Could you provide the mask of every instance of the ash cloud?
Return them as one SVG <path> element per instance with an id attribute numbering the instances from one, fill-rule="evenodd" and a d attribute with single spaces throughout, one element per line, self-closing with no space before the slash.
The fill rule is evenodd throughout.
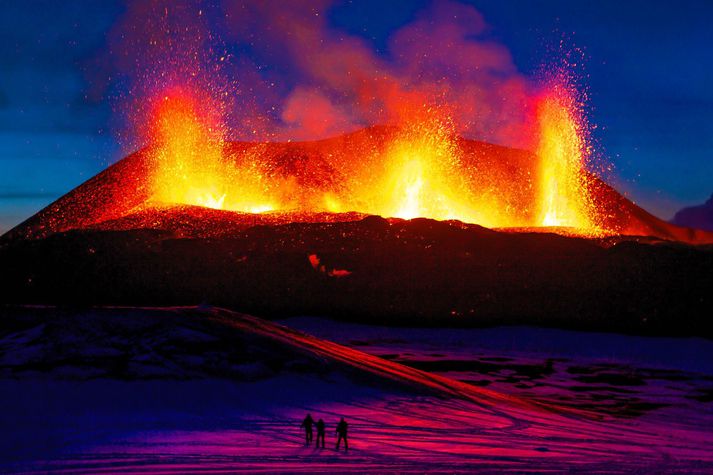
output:
<path id="1" fill-rule="evenodd" d="M 451 118 L 458 132 L 467 136 L 513 145 L 526 145 L 528 141 L 529 94 L 530 86 L 527 79 L 518 72 L 506 47 L 488 38 L 489 27 L 480 13 L 472 7 L 449 1 L 435 2 L 411 23 L 399 29 L 391 36 L 387 56 L 378 55 L 366 40 L 332 28 L 327 21 L 330 2 L 289 2 L 289 8 L 278 0 L 259 2 L 231 0 L 225 2 L 229 31 L 233 39 L 251 44 L 267 57 L 274 56 L 279 50 L 288 52 L 285 58 L 303 80 L 289 92 L 282 116 L 292 134 L 330 133 L 377 123 L 401 123 L 415 118 L 428 120 L 428 115 L 437 109 Z M 316 98 L 319 105 L 313 112 L 306 108 L 298 112 L 297 105 L 308 105 L 311 98 Z"/>
<path id="2" fill-rule="evenodd" d="M 211 104 L 220 103 L 221 114 L 225 116 L 230 139 L 301 140 L 324 138 L 370 125 L 447 119 L 454 131 L 464 136 L 517 147 L 530 147 L 532 82 L 517 71 L 507 47 L 491 39 L 490 28 L 481 14 L 473 7 L 450 1 L 436 1 L 389 37 L 387 52 L 379 53 L 366 39 L 335 28 L 329 21 L 331 1 L 225 0 L 219 5 L 200 2 L 172 2 L 158 0 L 132 3 L 109 36 L 110 54 L 100 60 L 97 76 L 111 79 L 95 81 L 95 93 L 104 94 L 123 81 L 131 84 L 119 101 L 126 112 L 147 109 L 143 102 L 159 94 L 162 89 L 180 84 L 207 96 Z"/>

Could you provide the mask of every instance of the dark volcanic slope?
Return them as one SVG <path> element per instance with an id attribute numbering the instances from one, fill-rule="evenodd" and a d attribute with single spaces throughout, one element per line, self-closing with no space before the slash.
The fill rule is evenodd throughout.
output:
<path id="1" fill-rule="evenodd" d="M 205 238 L 176 238 L 172 232 L 156 230 L 112 231 L 90 230 L 58 233 L 41 240 L 15 240 L 0 246 L 0 301 L 10 303 L 165 305 L 191 305 L 205 302 L 265 316 L 317 315 L 393 324 L 487 325 L 517 323 L 658 334 L 712 336 L 711 314 L 713 279 L 713 249 L 668 243 L 649 244 L 635 241 L 600 242 L 548 234 L 494 232 L 480 227 L 422 219 L 388 221 L 374 216 L 359 221 L 326 223 L 294 223 L 237 229 L 232 236 Z"/>

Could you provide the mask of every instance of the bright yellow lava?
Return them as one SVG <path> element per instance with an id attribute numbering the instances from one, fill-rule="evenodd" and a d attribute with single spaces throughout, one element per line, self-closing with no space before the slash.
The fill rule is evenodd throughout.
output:
<path id="1" fill-rule="evenodd" d="M 254 166 L 238 167 L 234 162 L 223 158 L 224 142 L 219 128 L 206 123 L 206 119 L 199 117 L 196 106 L 191 99 L 179 96 L 164 98 L 157 111 L 155 136 L 156 146 L 154 157 L 156 164 L 152 183 L 154 188 L 153 201 L 171 203 L 181 203 L 212 208 L 254 213 L 270 212 L 276 208 L 267 191 L 268 185 L 261 170 Z"/>
<path id="2" fill-rule="evenodd" d="M 549 95 L 541 101 L 538 108 L 538 118 L 540 133 L 537 154 L 540 160 L 539 181 L 539 225 L 551 227 L 567 227 L 590 231 L 594 227 L 591 217 L 592 212 L 584 169 L 586 145 L 583 139 L 580 122 L 573 112 L 571 100 L 566 96 Z"/>
<path id="3" fill-rule="evenodd" d="M 529 169 L 516 171 L 495 161 L 489 162 L 488 169 L 477 169 L 478 162 L 465 162 L 452 129 L 440 122 L 413 124 L 400 129 L 379 150 L 336 157 L 331 164 L 336 172 L 300 156 L 282 164 L 265 144 L 248 147 L 235 156 L 227 156 L 221 128 L 199 114 L 196 103 L 190 98 L 179 96 L 166 97 L 157 109 L 154 134 L 153 201 L 184 204 L 250 213 L 266 213 L 274 211 L 341 212 L 352 211 L 406 219 L 424 217 L 441 220 L 457 220 L 489 227 L 564 227 L 591 235 L 596 229 L 593 223 L 593 210 L 585 176 L 586 142 L 582 135 L 581 119 L 568 94 L 556 91 L 541 100 L 538 107 L 539 141 L 531 178 Z"/>
<path id="4" fill-rule="evenodd" d="M 377 188 L 380 194 L 371 201 L 373 207 L 367 211 L 375 214 L 406 219 L 425 217 L 442 220 L 457 219 L 466 222 L 475 222 L 482 218 L 469 200 L 467 185 L 457 173 L 459 167 L 457 153 L 449 138 L 435 133 L 431 134 L 420 131 L 405 134 L 393 143 L 386 155 L 386 175 Z"/>

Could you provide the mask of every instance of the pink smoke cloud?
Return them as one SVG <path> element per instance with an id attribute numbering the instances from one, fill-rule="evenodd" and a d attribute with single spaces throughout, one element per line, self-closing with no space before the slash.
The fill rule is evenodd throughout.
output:
<path id="1" fill-rule="evenodd" d="M 399 123 L 421 116 L 425 110 L 439 109 L 449 115 L 459 133 L 510 145 L 526 146 L 531 134 L 527 127 L 530 99 L 528 80 L 518 72 L 506 47 L 487 38 L 488 26 L 480 13 L 472 7 L 449 1 L 436 2 L 413 22 L 394 33 L 389 43 L 389 57 L 379 57 L 365 40 L 331 28 L 326 21 L 329 2 L 294 2 L 227 0 L 225 4 L 231 30 L 238 40 L 249 41 L 263 51 L 283 50 L 309 86 L 302 84 L 297 86 L 284 104 L 283 118 L 307 115 L 295 111 L 295 106 L 311 87 L 313 96 L 319 98 L 319 107 L 313 111 L 311 120 L 301 120 L 305 125 L 302 136 L 322 136 L 362 125 L 380 123 Z M 250 22 L 239 21 L 250 17 Z"/>
<path id="2" fill-rule="evenodd" d="M 518 71 L 507 48 L 488 38 L 489 25 L 475 8 L 448 0 L 436 1 L 409 24 L 396 31 L 389 40 L 387 54 L 378 54 L 368 41 L 332 27 L 327 20 L 330 0 L 223 0 L 219 13 L 202 11 L 200 2 L 154 0 L 131 2 L 122 20 L 114 27 L 108 38 L 109 54 L 96 60 L 91 94 L 103 95 L 112 81 L 123 80 L 131 82 L 130 91 L 120 98 L 120 110 L 138 124 L 147 105 L 165 89 L 178 85 L 195 91 L 226 118 L 228 138 L 254 140 L 319 139 L 375 124 L 400 124 L 446 116 L 456 132 L 468 137 L 519 147 L 530 147 L 531 82 Z"/>

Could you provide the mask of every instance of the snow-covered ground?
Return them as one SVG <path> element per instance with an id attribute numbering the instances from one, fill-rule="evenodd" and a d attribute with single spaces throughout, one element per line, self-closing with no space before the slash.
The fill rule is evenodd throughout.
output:
<path id="1" fill-rule="evenodd" d="M 690 412 L 687 417 L 696 418 L 713 413 L 713 341 L 699 338 L 673 338 L 647 337 L 523 327 L 504 327 L 483 329 L 401 328 L 371 326 L 334 322 L 316 318 L 291 318 L 282 323 L 322 338 L 342 344 L 374 355 L 478 386 L 560 406 L 568 406 L 595 411 L 614 418 L 632 417 L 650 413 L 656 414 Z"/>
<path id="2" fill-rule="evenodd" d="M 667 471 L 709 473 L 713 470 L 713 411 L 705 396 L 713 385 L 713 345 L 709 341 L 653 339 L 520 328 L 473 330 L 384 328 L 343 324 L 317 319 L 290 319 L 282 323 L 310 332 L 318 339 L 271 323 L 225 312 L 174 309 L 169 311 L 146 311 L 145 319 L 160 319 L 160 326 L 144 325 L 136 332 L 130 324 L 116 325 L 117 314 L 81 318 L 96 329 L 95 317 L 106 320 L 105 328 L 124 335 L 118 340 L 107 332 L 66 332 L 75 353 L 63 347 L 63 365 L 53 367 L 45 354 L 41 372 L 36 367 L 50 324 L 4 333 L 0 342 L 5 370 L 0 384 L 0 458 L 0 471 L 98 473 L 114 472 L 155 473 L 178 472 L 414 472 L 545 472 L 658 473 Z M 268 338 L 271 371 L 250 379 L 216 368 L 216 355 L 178 354 L 187 338 L 210 343 L 227 351 L 226 340 L 249 346 Z M 66 369 L 67 354 L 85 354 L 83 368 L 111 368 L 117 351 L 149 364 L 153 371 L 138 379 L 135 372 L 86 377 L 87 372 L 71 373 Z M 327 423 L 327 448 L 304 447 L 299 424 L 307 412 Z M 601 406 L 614 394 L 649 402 L 667 395 L 659 404 L 601 409 L 592 394 L 602 393 Z M 335 452 L 334 427 L 342 415 L 350 424 L 350 452 Z M 27 359 L 7 360 L 7 348 L 34 347 L 36 352 Z M 175 316 L 183 317 L 181 331 L 166 332 Z M 88 361 L 86 349 L 96 358 L 99 348 L 108 348 L 100 362 Z M 240 355 L 268 362 L 263 353 L 245 350 Z M 127 320 L 141 321 L 141 310 L 124 311 Z M 174 365 L 175 360 L 192 365 L 189 374 Z M 586 404 L 572 398 L 570 393 L 587 395 Z M 64 318 L 62 326 L 74 325 L 73 320 Z M 559 405 L 556 395 L 566 396 Z M 176 346 L 176 333 L 183 343 Z"/>

